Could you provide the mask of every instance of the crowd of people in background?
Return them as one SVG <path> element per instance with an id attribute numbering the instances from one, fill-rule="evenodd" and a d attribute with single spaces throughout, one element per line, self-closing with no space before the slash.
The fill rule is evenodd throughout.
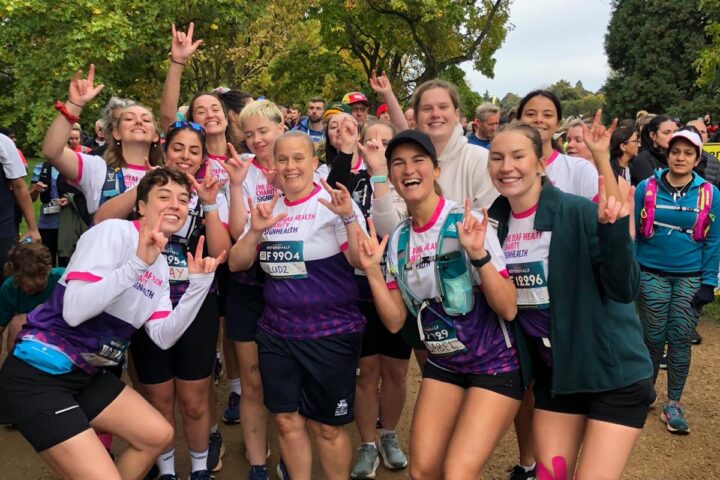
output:
<path id="1" fill-rule="evenodd" d="M 14 425 L 52 469 L 65 478 L 177 479 L 173 430 L 177 408 L 191 463 L 190 480 L 206 480 L 222 469 L 223 445 L 222 430 L 240 424 L 249 479 L 310 479 L 314 453 L 327 479 L 374 479 L 381 462 L 389 470 L 407 469 L 413 479 L 477 479 L 504 434 L 514 425 L 520 454 L 506 474 L 510 480 L 620 478 L 652 408 L 671 433 L 686 434 L 691 430 L 681 399 L 688 379 L 692 345 L 703 341 L 695 329 L 703 306 L 714 300 L 720 262 L 720 160 L 702 148 L 720 135 L 709 115 L 688 119 L 644 112 L 603 125 L 600 112 L 564 119 L 560 100 L 549 90 L 532 90 L 510 112 L 484 102 L 464 126 L 459 95 L 454 84 L 436 78 L 417 86 L 405 107 L 383 72 L 335 102 L 316 96 L 286 106 L 223 86 L 209 92 L 181 92 L 181 75 L 202 42 L 189 31 L 172 29 L 171 52 L 159 114 L 131 99 L 111 97 L 98 119 L 83 118 L 83 111 L 105 88 L 94 81 L 95 67 L 76 73 L 42 144 L 43 157 L 26 185 L 27 165 L 9 130 L 0 135 L 0 265 L 4 265 L 0 297 L 0 332 L 7 330 L 6 359 L 0 371 L 0 422 Z M 423 374 L 407 445 L 398 436 L 412 355 Z M 229 397 L 218 411 L 218 375 L 226 376 Z M 268 441 L 268 417 L 278 428 L 278 446 Z M 668 369 L 666 393 L 656 384 L 660 367 Z M 355 454 L 348 430 L 353 422 L 361 438 Z M 279 448 L 280 462 L 269 468 L 270 451 Z M 113 443 L 113 435 L 128 442 L 123 453 Z M 41 204 L 36 221 L 32 202 Z"/>

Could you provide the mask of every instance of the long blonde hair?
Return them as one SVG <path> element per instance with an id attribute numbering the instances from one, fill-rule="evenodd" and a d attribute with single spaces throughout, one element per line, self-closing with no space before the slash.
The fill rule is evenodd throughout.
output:
<path id="1" fill-rule="evenodd" d="M 111 136 L 108 140 L 106 149 L 103 156 L 109 168 L 122 168 L 127 166 L 127 161 L 124 159 L 122 151 L 122 143 Z M 163 150 L 160 146 L 159 142 L 153 142 L 148 153 L 148 160 L 151 166 L 164 166 L 164 154 Z M 141 104 L 136 103 L 127 107 L 134 106 L 138 106 L 148 111 L 151 115 L 153 126 L 158 136 L 162 137 L 162 132 L 156 122 L 155 117 L 151 109 Z M 124 109 L 117 118 L 112 121 L 112 130 L 117 129 L 120 121 L 125 111 Z"/>

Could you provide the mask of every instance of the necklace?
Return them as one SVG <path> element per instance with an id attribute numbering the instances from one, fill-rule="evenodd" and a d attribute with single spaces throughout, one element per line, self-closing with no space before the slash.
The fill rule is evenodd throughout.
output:
<path id="1" fill-rule="evenodd" d="M 663 182 L 675 192 L 672 192 L 673 200 L 675 201 L 679 198 L 683 197 L 686 190 L 692 182 L 692 176 L 689 181 L 679 187 L 674 185 L 670 183 L 670 176 L 666 174 L 664 178 L 665 182 Z"/>

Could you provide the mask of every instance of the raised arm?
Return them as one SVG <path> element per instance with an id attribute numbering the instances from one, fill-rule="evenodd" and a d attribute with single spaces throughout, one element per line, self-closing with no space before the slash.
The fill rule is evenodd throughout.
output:
<path id="1" fill-rule="evenodd" d="M 63 317 L 70 326 L 77 326 L 101 313 L 137 281 L 138 277 L 153 264 L 164 249 L 168 240 L 159 230 L 161 212 L 149 222 L 145 217 L 140 219 L 140 232 L 135 254 L 128 261 L 117 267 L 110 265 L 111 270 L 101 277 L 94 272 L 71 271 L 66 275 L 67 285 L 64 295 Z M 96 227 L 87 232 L 88 237 L 81 238 L 76 251 L 81 263 L 89 259 L 101 266 L 99 272 L 108 269 L 108 256 L 103 257 L 99 249 L 109 249 L 113 247 L 113 241 L 123 241 L 114 237 L 105 238 L 101 236 L 104 232 L 96 230 L 103 227 Z M 151 227 L 148 223 L 155 223 Z"/>
<path id="2" fill-rule="evenodd" d="M 351 170 L 354 155 L 358 141 L 359 135 L 357 123 L 354 118 L 344 115 L 338 128 L 340 137 L 341 145 L 337 156 L 331 164 L 327 179 L 328 183 L 332 185 L 340 183 L 349 189 L 354 187 L 354 175 Z"/>
<path id="3" fill-rule="evenodd" d="M 260 242 L 263 232 L 273 226 L 279 221 L 286 217 L 288 213 L 282 213 L 276 216 L 273 215 L 273 209 L 279 198 L 279 193 L 276 191 L 273 198 L 270 202 L 261 203 L 253 207 L 252 197 L 248 197 L 248 204 L 252 210 L 250 227 L 246 234 L 239 239 L 232 248 L 228 257 L 228 265 L 231 272 L 242 271 L 249 269 L 254 263 L 257 256 L 257 247 Z"/>
<path id="4" fill-rule="evenodd" d="M 484 296 L 492 310 L 506 320 L 510 321 L 514 319 L 517 314 L 517 300 L 516 289 L 511 279 L 502 276 L 491 262 L 487 256 L 489 252 L 486 248 L 486 236 L 488 232 L 488 219 L 487 210 L 483 209 L 483 221 L 478 220 L 471 212 L 471 199 L 465 199 L 465 211 L 462 223 L 458 222 L 457 227 L 459 242 L 466 252 L 471 260 L 485 260 L 483 266 L 475 267 L 480 277 Z M 499 242 L 496 243 L 499 251 Z"/>
<path id="5" fill-rule="evenodd" d="M 358 233 L 364 234 L 361 222 L 364 222 L 361 212 L 356 210 L 356 206 L 347 188 L 343 185 L 339 183 L 335 186 L 339 188 L 334 189 L 322 178 L 321 182 L 326 191 L 330 194 L 331 201 L 320 198 L 318 201 L 327 208 L 340 217 L 346 230 L 348 249 L 344 252 L 349 264 L 356 268 L 360 268 L 358 257 L 359 246 L 358 239 Z"/>
<path id="6" fill-rule="evenodd" d="M 613 197 L 622 202 L 626 197 L 622 195 L 619 190 L 617 179 L 612 169 L 610 161 L 610 139 L 617 125 L 617 118 L 615 118 L 609 128 L 605 128 L 601 122 L 602 109 L 598 109 L 596 113 L 592 124 L 590 128 L 583 124 L 583 137 L 585 142 L 592 154 L 594 163 L 598 171 L 599 175 L 604 177 L 606 193 L 607 197 Z"/>
<path id="7" fill-rule="evenodd" d="M 606 179 L 601 175 L 598 180 L 598 197 L 596 230 L 600 265 L 598 280 L 609 297 L 621 303 L 629 303 L 634 300 L 639 288 L 640 278 L 639 266 L 634 256 L 633 240 L 630 235 L 629 223 L 631 218 L 630 209 L 634 203 L 629 197 L 634 195 L 634 190 L 630 190 L 624 202 L 609 195 L 604 185 Z M 589 206 L 588 212 L 585 216 L 586 224 L 594 223 Z M 587 231 L 595 231 L 590 226 L 586 226 Z"/>
<path id="8" fill-rule="evenodd" d="M 97 224 L 105 220 L 112 219 L 126 219 L 132 212 L 136 202 L 136 188 L 132 188 L 104 202 L 93 215 L 93 220 L 95 224 Z"/>
<path id="9" fill-rule="evenodd" d="M 161 307 L 144 325 L 149 337 L 162 349 L 168 349 L 180 338 L 195 319 L 214 280 L 214 273 L 219 265 L 224 262 L 226 254 L 225 250 L 216 257 L 202 257 L 205 236 L 201 236 L 194 256 L 188 251 L 189 287 L 184 293 L 176 307 L 172 308 L 169 298 L 169 287 L 165 290 Z"/>
<path id="10" fill-rule="evenodd" d="M 391 233 L 394 228 L 402 219 L 396 208 L 390 191 L 389 180 L 373 183 L 373 200 L 370 211 L 375 223 L 375 227 L 380 235 L 386 235 Z M 376 138 L 368 140 L 365 145 L 358 144 L 358 147 L 363 155 L 364 160 L 372 172 L 372 176 L 383 177 L 388 177 L 389 172 L 384 152 L 385 148 L 377 134 Z"/>
<path id="11" fill-rule="evenodd" d="M 220 163 L 227 173 L 229 180 L 229 223 L 228 227 L 231 238 L 233 241 L 238 239 L 244 231 L 248 220 L 248 206 L 245 202 L 245 196 L 243 190 L 243 184 L 247 176 L 247 173 L 251 163 L 249 159 L 243 159 L 237 152 L 232 144 L 228 142 L 228 150 L 230 158 L 225 162 Z"/>
<path id="12" fill-rule="evenodd" d="M 57 107 L 60 113 L 56 116 L 46 134 L 42 148 L 43 154 L 54 167 L 66 178 L 70 180 L 77 179 L 79 171 L 77 155 L 67 147 L 67 141 L 73 124 L 77 122 L 85 105 L 96 97 L 105 86 L 101 84 L 95 87 L 94 82 L 95 69 L 94 65 L 90 65 L 87 78 L 82 78 L 82 70 L 77 71 L 71 81 L 68 92 L 68 100 L 64 105 L 59 103 Z"/>
<path id="13" fill-rule="evenodd" d="M 407 130 L 409 127 L 402 108 L 394 94 L 392 86 L 384 71 L 380 77 L 377 77 L 376 73 L 373 71 L 369 80 L 372 89 L 382 97 L 388 108 L 388 112 L 391 122 L 397 129 L 399 131 Z"/>
<path id="14" fill-rule="evenodd" d="M 170 63 L 163 88 L 160 109 L 161 124 L 163 131 L 167 131 L 171 124 L 176 121 L 176 117 L 180 94 L 180 87 L 182 74 L 185 64 L 195 51 L 202 44 L 202 40 L 193 41 L 194 22 L 190 22 L 187 33 L 176 30 L 175 24 L 172 24 L 172 39 Z"/>
<path id="15" fill-rule="evenodd" d="M 218 206 L 218 193 L 221 187 L 221 183 L 217 179 L 210 171 L 202 182 L 198 182 L 193 176 L 188 175 L 196 191 L 204 211 L 205 229 L 209 254 L 214 257 L 218 256 L 223 252 L 229 251 L 231 247 L 231 243 L 229 234 L 223 223 Z M 221 201 L 226 202 L 223 194 Z M 228 206 L 224 203 L 224 207 Z"/>

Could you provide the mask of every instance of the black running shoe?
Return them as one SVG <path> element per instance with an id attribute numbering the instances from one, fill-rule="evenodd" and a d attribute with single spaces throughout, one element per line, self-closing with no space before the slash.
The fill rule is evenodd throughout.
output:
<path id="1" fill-rule="evenodd" d="M 528 472 L 521 465 L 517 464 L 512 467 L 507 471 L 508 473 L 507 480 L 536 480 L 536 472 L 535 468 Z"/>

